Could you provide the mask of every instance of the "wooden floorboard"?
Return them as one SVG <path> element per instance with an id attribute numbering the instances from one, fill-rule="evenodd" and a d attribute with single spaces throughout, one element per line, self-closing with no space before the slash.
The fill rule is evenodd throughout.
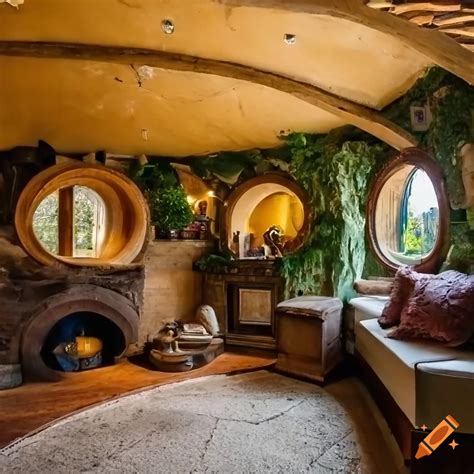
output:
<path id="1" fill-rule="evenodd" d="M 271 356 L 224 353 L 208 365 L 193 371 L 181 373 L 166 373 L 153 370 L 145 365 L 141 366 L 127 360 L 117 365 L 80 373 L 60 382 L 48 383 L 28 383 L 11 390 L 0 391 L 0 447 L 5 446 L 17 438 L 37 430 L 54 421 L 84 408 L 102 402 L 142 389 L 209 375 L 228 374 L 267 368 L 273 365 L 275 361 Z"/>

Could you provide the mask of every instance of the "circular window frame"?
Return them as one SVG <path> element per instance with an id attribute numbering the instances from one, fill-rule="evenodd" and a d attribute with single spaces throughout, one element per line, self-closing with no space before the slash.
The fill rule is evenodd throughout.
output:
<path id="1" fill-rule="evenodd" d="M 366 213 L 366 233 L 370 247 L 380 264 L 394 274 L 403 263 L 398 264 L 389 259 L 382 250 L 377 240 L 376 223 L 376 211 L 378 199 L 383 188 L 388 180 L 405 165 L 410 165 L 422 170 L 427 174 L 433 184 L 439 207 L 439 224 L 437 238 L 432 250 L 419 264 L 413 265 L 414 270 L 423 273 L 431 273 L 436 271 L 443 262 L 448 252 L 450 239 L 449 233 L 450 215 L 449 199 L 447 194 L 444 176 L 441 168 L 427 152 L 417 148 L 408 148 L 403 151 L 384 166 L 375 177 L 370 188 Z"/>
<path id="2" fill-rule="evenodd" d="M 302 204 L 304 217 L 302 226 L 296 237 L 286 243 L 283 255 L 289 255 L 300 249 L 304 244 L 309 233 L 310 227 L 312 220 L 312 212 L 310 208 L 308 198 L 305 192 L 293 178 L 286 174 L 274 172 L 270 172 L 247 180 L 234 187 L 225 201 L 223 207 L 223 217 L 220 221 L 225 223 L 224 228 L 221 233 L 221 244 L 223 249 L 230 255 L 235 256 L 229 246 L 229 241 L 231 231 L 232 215 L 237 204 L 244 195 L 254 187 L 264 184 L 274 184 L 287 189 L 292 194 L 296 196 Z"/>
<path id="3" fill-rule="evenodd" d="M 38 262 L 49 266 L 61 263 L 77 266 L 127 265 L 134 262 L 142 253 L 147 241 L 150 218 L 149 211 L 145 198 L 137 186 L 124 174 L 101 165 L 86 164 L 79 162 L 60 164 L 47 168 L 29 181 L 19 198 L 15 211 L 15 225 L 18 237 L 25 251 Z M 49 252 L 38 239 L 33 229 L 33 218 L 39 204 L 50 194 L 71 186 L 85 186 L 98 194 L 104 202 L 107 210 L 112 210 L 108 216 L 108 233 L 104 239 L 103 248 L 100 256 L 96 258 L 60 256 Z"/>

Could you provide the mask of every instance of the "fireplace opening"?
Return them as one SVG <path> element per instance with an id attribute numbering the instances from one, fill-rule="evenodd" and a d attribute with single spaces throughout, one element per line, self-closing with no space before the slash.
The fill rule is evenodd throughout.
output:
<path id="1" fill-rule="evenodd" d="M 70 314 L 56 322 L 47 335 L 41 349 L 41 356 L 45 364 L 51 369 L 64 372 L 76 372 L 115 364 L 115 358 L 123 354 L 126 348 L 125 336 L 119 327 L 111 320 L 97 313 L 84 311 Z"/>

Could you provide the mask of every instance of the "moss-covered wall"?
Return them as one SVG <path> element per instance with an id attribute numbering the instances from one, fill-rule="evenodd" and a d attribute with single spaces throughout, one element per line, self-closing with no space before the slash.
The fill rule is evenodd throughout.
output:
<path id="1" fill-rule="evenodd" d="M 353 281 L 363 276 L 387 276 L 387 272 L 369 251 L 365 236 L 365 207 L 370 181 L 385 162 L 395 155 L 396 151 L 373 137 L 351 127 L 335 130 L 326 135 L 308 135 L 288 132 L 283 138 L 285 146 L 271 150 L 254 150 L 237 153 L 222 153 L 208 157 L 190 159 L 189 163 L 196 174 L 209 181 L 224 194 L 233 184 L 270 170 L 277 169 L 290 172 L 307 192 L 314 214 L 314 219 L 305 247 L 295 254 L 284 258 L 282 262 L 282 271 L 287 283 L 287 297 L 312 293 L 339 296 L 346 301 L 353 293 Z M 407 94 L 384 110 L 382 114 L 411 132 L 410 107 L 429 105 L 433 118 L 427 132 L 412 132 L 419 139 L 420 147 L 428 151 L 440 164 L 445 174 L 450 201 L 453 208 L 463 207 L 465 200 L 458 153 L 463 144 L 474 141 L 472 121 L 472 111 L 474 107 L 474 88 L 439 68 L 432 68 Z M 474 259 L 474 210 L 470 210 L 470 222 L 452 223 L 452 247 L 449 260 L 443 268 L 458 268 L 464 271 L 472 271 L 467 262 Z"/>

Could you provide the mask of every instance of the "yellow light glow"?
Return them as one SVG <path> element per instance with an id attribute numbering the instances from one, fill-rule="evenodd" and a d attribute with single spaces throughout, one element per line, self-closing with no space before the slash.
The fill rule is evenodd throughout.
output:
<path id="1" fill-rule="evenodd" d="M 196 199 L 195 197 L 188 195 L 187 197 L 187 201 L 191 206 L 194 202 L 195 204 Z"/>

